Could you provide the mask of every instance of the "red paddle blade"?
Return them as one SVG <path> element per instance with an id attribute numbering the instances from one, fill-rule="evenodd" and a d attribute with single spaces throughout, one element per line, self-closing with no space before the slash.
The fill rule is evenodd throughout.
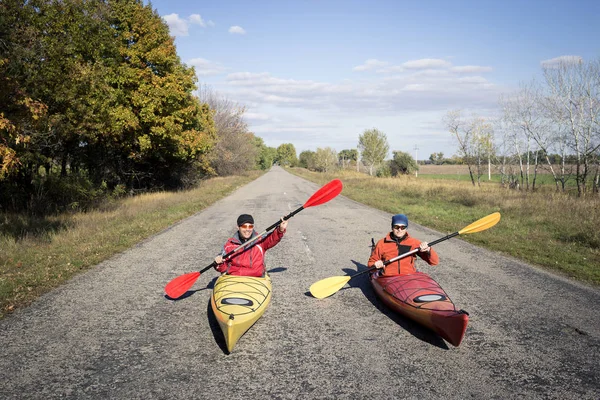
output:
<path id="1" fill-rule="evenodd" d="M 192 272 L 177 277 L 171 280 L 165 287 L 165 292 L 167 296 L 173 299 L 177 299 L 187 292 L 194 284 L 200 276 L 200 272 Z"/>
<path id="2" fill-rule="evenodd" d="M 334 179 L 325 185 L 312 195 L 306 202 L 303 206 L 305 208 L 322 204 L 327 202 L 334 198 L 342 192 L 343 186 L 342 182 L 338 179 Z"/>

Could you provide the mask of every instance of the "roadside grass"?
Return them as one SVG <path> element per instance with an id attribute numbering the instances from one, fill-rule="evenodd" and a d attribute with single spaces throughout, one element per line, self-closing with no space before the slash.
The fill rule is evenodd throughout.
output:
<path id="1" fill-rule="evenodd" d="M 441 232 L 451 233 L 460 230 L 478 219 L 497 211 L 502 215 L 501 221 L 495 226 L 488 230 L 468 235 L 461 235 L 461 239 L 514 257 L 544 268 L 587 283 L 600 285 L 600 200 L 596 197 L 578 198 L 555 192 L 534 193 L 507 189 L 491 184 L 475 187 L 469 182 L 434 179 L 423 179 L 413 176 L 404 176 L 393 178 L 377 178 L 351 171 L 340 171 L 324 174 L 293 167 L 290 172 L 309 180 L 322 184 L 334 178 L 340 178 L 344 185 L 342 194 L 356 201 L 393 214 L 406 213 L 410 220 Z M 381 237 L 387 232 L 382 230 Z"/>
<path id="2" fill-rule="evenodd" d="M 243 176 L 215 178 L 204 181 L 195 189 L 176 192 L 162 192 L 146 194 L 105 203 L 99 209 L 84 213 L 63 214 L 39 219 L 20 215 L 0 214 L 0 318 L 16 309 L 27 305 L 40 295 L 59 285 L 78 273 L 126 249 L 181 220 L 198 212 L 234 191 L 241 186 L 257 178 L 262 172 L 254 171 Z"/>

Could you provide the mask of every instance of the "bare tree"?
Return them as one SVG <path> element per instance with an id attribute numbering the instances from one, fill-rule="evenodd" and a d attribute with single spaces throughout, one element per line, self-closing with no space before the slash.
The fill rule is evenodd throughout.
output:
<path id="1" fill-rule="evenodd" d="M 565 132 L 566 145 L 574 154 L 576 162 L 576 181 L 579 196 L 585 195 L 587 187 L 587 179 L 597 158 L 600 147 L 600 131 L 599 127 L 600 107 L 600 64 L 598 60 L 586 63 L 581 60 L 571 61 L 573 60 L 544 65 L 543 69 L 545 80 L 550 92 L 544 104 L 553 122 L 558 125 L 560 130 Z"/>
<path id="2" fill-rule="evenodd" d="M 484 161 L 488 163 L 488 171 L 491 171 L 491 161 L 494 151 L 494 133 L 493 124 L 485 118 L 473 115 L 470 119 L 463 118 L 461 110 L 453 110 L 448 112 L 444 118 L 444 122 L 448 130 L 457 140 L 459 154 L 467 165 L 472 183 L 475 187 L 475 174 L 478 186 L 483 173 L 482 166 Z"/>
<path id="3" fill-rule="evenodd" d="M 216 92 L 206 85 L 202 85 L 199 90 L 200 100 L 208 104 L 213 113 L 213 117 L 218 138 L 217 143 L 211 154 L 211 164 L 219 176 L 232 175 L 255 168 L 257 156 L 259 150 L 254 141 L 254 135 L 249 131 L 243 116 L 246 111 L 245 107 L 233 102 Z"/>
<path id="4" fill-rule="evenodd" d="M 444 118 L 444 123 L 449 131 L 456 139 L 458 143 L 458 152 L 459 154 L 467 165 L 473 186 L 475 186 L 475 179 L 473 173 L 473 164 L 474 156 L 473 158 L 472 139 L 473 133 L 471 127 L 462 119 L 461 110 L 453 110 L 448 112 Z"/>

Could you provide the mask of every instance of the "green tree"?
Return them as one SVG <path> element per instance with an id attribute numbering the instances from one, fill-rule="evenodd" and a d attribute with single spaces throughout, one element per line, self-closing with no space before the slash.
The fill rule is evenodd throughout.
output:
<path id="1" fill-rule="evenodd" d="M 5 29 L 6 23 L 13 25 L 2 47 L 6 52 L 0 59 L 9 60 L 8 64 L 2 61 L 2 92 L 6 97 L 7 108 L 3 110 L 1 135 L 4 139 L 11 135 L 13 140 L 3 141 L 5 146 L 12 146 L 3 159 L 2 165 L 13 167 L 14 176 L 2 188 L 9 187 L 11 198 L 28 198 L 26 205 L 41 204 L 48 208 L 51 202 L 43 198 L 55 184 L 52 176 L 57 170 L 63 179 L 72 174 L 71 180 L 86 179 L 87 171 L 79 172 L 89 153 L 86 147 L 95 133 L 109 130 L 106 122 L 110 115 L 110 88 L 104 78 L 116 53 L 116 44 L 111 34 L 107 16 L 110 9 L 105 3 L 79 0 L 21 2 L 10 0 L 1 3 L 0 31 Z M 60 198 L 68 198 L 70 193 L 61 193 Z M 77 192 L 87 191 L 84 184 Z"/>
<path id="2" fill-rule="evenodd" d="M 411 174 L 420 169 L 418 165 L 412 156 L 408 153 L 400 151 L 393 151 L 393 159 L 389 161 L 390 172 L 392 176 L 396 176 L 400 174 Z"/>
<path id="3" fill-rule="evenodd" d="M 432 153 L 429 158 L 430 161 L 435 165 L 442 165 L 444 162 L 444 156 L 443 152 L 439 152 L 437 153 Z"/>
<path id="4" fill-rule="evenodd" d="M 277 149 L 270 147 L 266 146 L 263 139 L 255 135 L 254 144 L 258 150 L 257 153 L 256 163 L 258 167 L 263 170 L 268 170 L 273 164 L 277 156 Z"/>
<path id="5" fill-rule="evenodd" d="M 345 149 L 341 151 L 338 154 L 339 161 L 342 166 L 342 167 L 346 167 L 352 161 L 356 162 L 358 159 L 358 153 L 357 149 Z"/>
<path id="6" fill-rule="evenodd" d="M 338 160 L 338 156 L 337 152 L 333 149 L 329 147 L 323 148 L 317 148 L 314 158 L 314 162 L 316 170 L 323 172 L 327 172 L 334 168 L 337 164 Z"/>
<path id="7" fill-rule="evenodd" d="M 382 132 L 375 128 L 366 130 L 359 137 L 358 148 L 361 154 L 362 161 L 369 166 L 369 174 L 373 175 L 374 166 L 381 164 L 387 156 L 389 150 L 389 146 L 386 135 Z"/>
<path id="8" fill-rule="evenodd" d="M 289 143 L 285 143 L 280 145 L 277 149 L 277 160 L 281 166 L 288 166 L 292 167 L 297 165 L 298 161 L 295 148 L 293 144 Z"/>
<path id="9" fill-rule="evenodd" d="M 23 159 L 28 152 L 32 138 L 31 131 L 39 129 L 37 121 L 44 117 L 46 109 L 45 105 L 31 98 L 25 85 L 24 78 L 28 73 L 25 69 L 23 60 L 32 55 L 34 51 L 27 44 L 34 44 L 38 40 L 36 31 L 30 28 L 34 13 L 32 8 L 28 7 L 18 0 L 7 0 L 0 3 L 0 103 L 2 107 L 0 111 L 0 182 L 5 181 L 3 185 L 7 185 L 6 181 L 10 176 L 14 179 L 23 169 Z M 21 183 L 31 182 L 31 178 Z"/>
<path id="10" fill-rule="evenodd" d="M 299 158 L 299 166 L 310 170 L 315 170 L 315 152 L 310 150 L 305 150 L 300 153 Z"/>

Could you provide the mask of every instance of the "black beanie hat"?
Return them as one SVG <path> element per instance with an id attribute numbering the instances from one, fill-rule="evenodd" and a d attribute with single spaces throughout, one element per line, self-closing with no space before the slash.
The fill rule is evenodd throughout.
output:
<path id="1" fill-rule="evenodd" d="M 237 220 L 237 225 L 238 227 L 246 223 L 254 224 L 254 221 L 252 216 L 248 214 L 243 214 L 239 216 Z"/>

